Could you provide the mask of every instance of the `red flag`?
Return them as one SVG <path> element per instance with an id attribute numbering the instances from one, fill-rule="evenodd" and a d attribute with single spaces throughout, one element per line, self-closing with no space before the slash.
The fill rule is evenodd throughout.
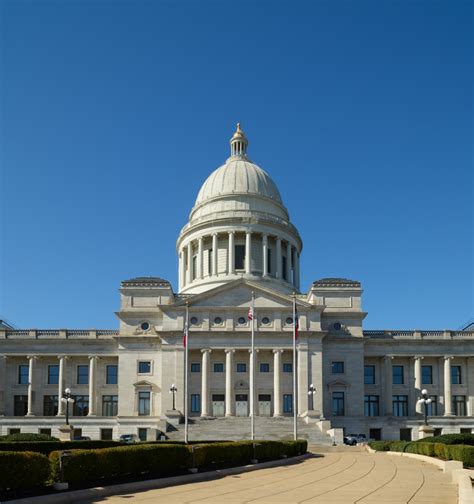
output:
<path id="1" fill-rule="evenodd" d="M 253 309 L 252 307 L 249 307 L 248 316 L 248 320 L 252 321 L 254 316 Z"/>
<path id="2" fill-rule="evenodd" d="M 185 349 L 187 345 L 188 329 L 188 324 L 186 321 L 185 323 L 183 337 L 183 346 Z"/>
<path id="3" fill-rule="evenodd" d="M 299 320 L 298 313 L 296 305 L 295 306 L 295 317 L 294 321 L 295 329 L 295 340 L 298 340 L 299 334 Z"/>

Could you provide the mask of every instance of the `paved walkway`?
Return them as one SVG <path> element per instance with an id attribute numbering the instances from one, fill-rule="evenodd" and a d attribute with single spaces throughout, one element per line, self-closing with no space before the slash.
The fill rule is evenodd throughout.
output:
<path id="1" fill-rule="evenodd" d="M 199 503 L 204 504 L 235 504 L 242 503 L 263 504 L 292 503 L 346 504 L 355 503 L 368 504 L 397 503 L 424 504 L 457 504 L 457 486 L 450 483 L 450 478 L 433 465 L 407 458 L 356 451 L 344 451 L 323 454 L 306 459 L 297 464 L 255 471 L 238 475 L 227 476 L 221 479 L 154 490 L 139 493 L 108 497 L 93 502 L 121 503 L 134 502 L 142 504 L 160 503 L 171 504 Z"/>

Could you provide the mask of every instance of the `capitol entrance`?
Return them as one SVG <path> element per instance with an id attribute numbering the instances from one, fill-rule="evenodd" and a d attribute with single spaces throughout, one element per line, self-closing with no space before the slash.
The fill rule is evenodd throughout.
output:
<path id="1" fill-rule="evenodd" d="M 258 399 L 258 412 L 259 416 L 271 416 L 271 395 L 269 394 L 259 394 Z"/>
<path id="2" fill-rule="evenodd" d="M 237 394 L 236 397 L 236 416 L 248 416 L 248 395 L 246 394 Z"/>
<path id="3" fill-rule="evenodd" d="M 225 398 L 224 394 L 213 394 L 212 397 L 212 412 L 214 417 L 221 417 L 225 415 Z"/>

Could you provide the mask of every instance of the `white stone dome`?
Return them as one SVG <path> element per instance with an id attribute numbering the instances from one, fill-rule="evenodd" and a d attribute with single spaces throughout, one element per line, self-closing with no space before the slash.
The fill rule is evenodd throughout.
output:
<path id="1" fill-rule="evenodd" d="M 268 198 L 282 205 L 281 196 L 276 185 L 267 172 L 246 158 L 240 157 L 230 157 L 225 164 L 216 169 L 206 180 L 202 186 L 198 194 L 195 205 L 200 205 L 211 199 L 225 195 L 252 194 Z"/>

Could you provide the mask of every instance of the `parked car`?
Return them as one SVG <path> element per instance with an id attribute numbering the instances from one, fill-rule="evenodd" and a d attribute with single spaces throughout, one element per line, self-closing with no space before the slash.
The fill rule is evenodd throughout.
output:
<path id="1" fill-rule="evenodd" d="M 134 434 L 124 434 L 119 437 L 119 441 L 125 443 L 134 443 L 139 441 L 138 436 Z"/>
<path id="2" fill-rule="evenodd" d="M 84 436 L 80 435 L 82 436 L 76 436 L 72 439 L 75 441 L 89 441 L 92 439 L 88 436 Z"/>
<path id="3" fill-rule="evenodd" d="M 354 446 L 358 444 L 363 444 L 367 443 L 367 439 L 365 434 L 348 434 L 350 435 L 344 437 L 343 440 L 344 444 L 352 446 Z"/>

